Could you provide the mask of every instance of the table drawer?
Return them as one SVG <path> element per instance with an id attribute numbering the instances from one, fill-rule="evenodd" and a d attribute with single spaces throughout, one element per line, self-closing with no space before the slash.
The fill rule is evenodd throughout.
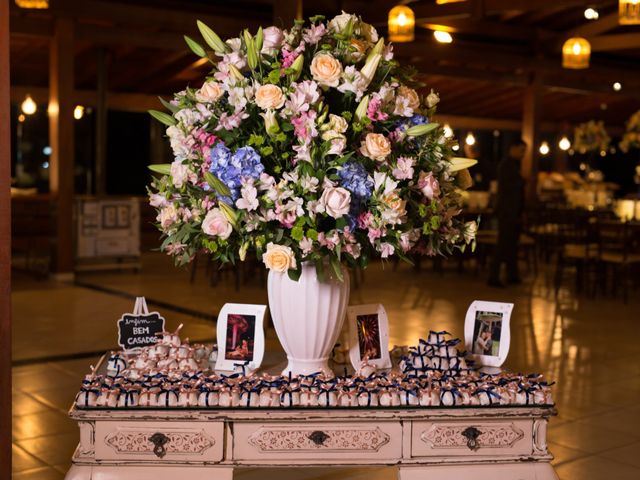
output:
<path id="1" fill-rule="evenodd" d="M 96 460 L 101 460 L 165 462 L 183 461 L 196 462 L 220 462 L 223 457 L 223 448 L 224 422 L 194 422 L 104 421 L 96 422 L 95 433 L 95 454 Z"/>
<path id="2" fill-rule="evenodd" d="M 529 455 L 533 453 L 532 422 L 528 420 L 486 420 L 480 419 L 474 420 L 468 419 L 463 421 L 414 422 L 412 428 L 412 446 L 411 451 L 413 457 L 430 456 L 506 456 Z"/>
<path id="3" fill-rule="evenodd" d="M 314 460 L 318 463 L 357 463 L 365 460 L 369 463 L 382 463 L 386 460 L 402 458 L 402 425 L 398 422 L 347 422 L 253 423 L 235 423 L 234 428 L 233 460 L 291 460 Z"/>

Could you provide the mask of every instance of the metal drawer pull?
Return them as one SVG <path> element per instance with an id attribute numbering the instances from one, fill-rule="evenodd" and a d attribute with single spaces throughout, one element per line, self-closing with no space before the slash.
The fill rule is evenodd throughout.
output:
<path id="1" fill-rule="evenodd" d="M 474 451 L 478 450 L 480 446 L 478 440 L 479 435 L 481 435 L 481 431 L 474 427 L 469 427 L 460 433 L 467 439 L 467 446 L 470 450 Z"/>
<path id="2" fill-rule="evenodd" d="M 330 436 L 325 433 L 321 431 L 314 431 L 307 437 L 318 446 L 323 445 L 326 440 L 330 438 Z"/>
<path id="3" fill-rule="evenodd" d="M 163 458 L 167 452 L 165 446 L 170 440 L 167 436 L 161 433 L 154 433 L 149 439 L 154 445 L 153 453 L 159 458 Z"/>

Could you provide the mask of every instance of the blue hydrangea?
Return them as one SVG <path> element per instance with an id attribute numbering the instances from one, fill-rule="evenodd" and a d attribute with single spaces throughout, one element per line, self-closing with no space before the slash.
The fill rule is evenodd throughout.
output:
<path id="1" fill-rule="evenodd" d="M 341 186 L 351 192 L 351 195 L 362 202 L 368 199 L 372 194 L 374 184 L 373 180 L 361 163 L 354 161 L 348 161 L 338 172 Z"/>
<path id="2" fill-rule="evenodd" d="M 222 199 L 235 201 L 240 197 L 241 178 L 250 178 L 257 179 L 264 170 L 260 155 L 254 148 L 247 146 L 239 148 L 232 154 L 230 149 L 220 142 L 211 149 L 211 164 L 209 171 L 219 179 L 228 187 L 231 192 L 231 199 Z"/>
<path id="3" fill-rule="evenodd" d="M 422 115 L 416 114 L 409 118 L 409 120 L 410 124 L 415 126 L 416 125 L 420 125 L 429 123 L 429 119 Z"/>

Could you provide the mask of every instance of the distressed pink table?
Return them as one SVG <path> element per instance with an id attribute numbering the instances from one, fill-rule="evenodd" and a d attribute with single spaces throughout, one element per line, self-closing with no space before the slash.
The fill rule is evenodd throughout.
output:
<path id="1" fill-rule="evenodd" d="M 171 480 L 232 479 L 234 469 L 246 467 L 397 466 L 400 480 L 558 480 L 550 462 L 552 458 L 547 448 L 546 434 L 548 420 L 556 411 L 550 406 L 501 407 L 300 409 L 143 409 L 84 410 L 73 407 L 69 415 L 79 423 L 80 441 L 65 480 Z"/>

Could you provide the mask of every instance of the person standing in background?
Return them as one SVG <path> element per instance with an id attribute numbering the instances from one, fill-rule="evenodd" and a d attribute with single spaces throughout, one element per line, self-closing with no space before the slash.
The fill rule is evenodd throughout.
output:
<path id="1" fill-rule="evenodd" d="M 506 263 L 508 283 L 517 284 L 521 282 L 518 270 L 518 246 L 521 224 L 521 217 L 524 205 L 524 181 L 520 173 L 521 163 L 526 151 L 526 143 L 522 140 L 517 140 L 510 145 L 507 156 L 500 163 L 498 167 L 498 189 L 495 208 L 495 212 L 498 222 L 498 235 L 496 247 L 493 253 L 490 266 L 490 274 L 488 284 L 495 287 L 505 287 L 500 278 L 502 264 Z"/>

